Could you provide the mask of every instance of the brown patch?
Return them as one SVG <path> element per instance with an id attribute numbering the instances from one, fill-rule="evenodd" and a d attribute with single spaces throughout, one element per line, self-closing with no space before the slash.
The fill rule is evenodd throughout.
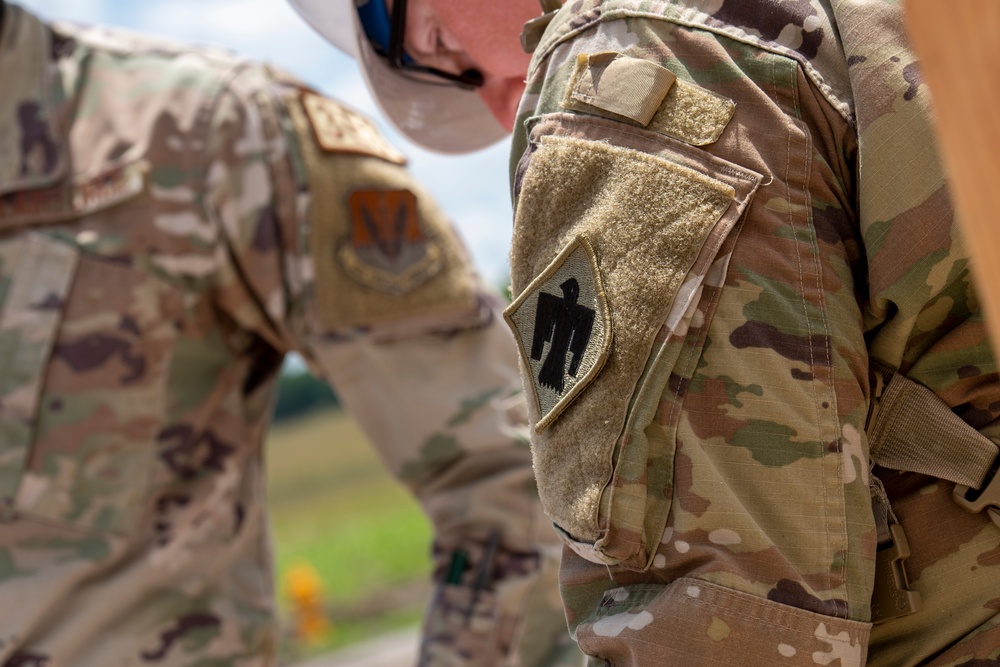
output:
<path id="1" fill-rule="evenodd" d="M 816 335 L 806 337 L 785 333 L 769 323 L 750 321 L 737 328 L 730 336 L 730 343 L 738 349 L 755 348 L 771 349 L 785 358 L 810 364 L 814 366 L 830 366 L 830 351 L 827 337 Z"/>
<path id="2" fill-rule="evenodd" d="M 848 618 L 848 608 L 846 600 L 835 599 L 831 600 L 821 600 L 807 592 L 801 583 L 787 579 L 783 579 L 773 588 L 768 592 L 767 599 L 771 601 L 822 614 L 839 618 Z"/>
<path id="3" fill-rule="evenodd" d="M 221 622 L 216 616 L 205 613 L 192 613 L 178 618 L 176 626 L 162 632 L 160 636 L 161 643 L 159 647 L 153 650 L 141 652 L 143 660 L 149 662 L 158 662 L 164 658 L 174 644 L 188 634 L 194 631 L 209 629 L 217 629 L 221 627 Z"/>
<path id="4" fill-rule="evenodd" d="M 816 10 L 808 0 L 788 0 L 781 2 L 747 3 L 743 0 L 726 0 L 723 5 L 712 17 L 729 25 L 742 26 L 759 32 L 764 39 L 771 41 L 776 40 L 788 25 L 793 25 L 802 29 L 802 42 L 797 51 L 807 59 L 815 58 L 824 36 L 823 28 L 819 28 L 810 32 L 805 31 L 804 24 L 807 19 L 816 15 Z"/>
<path id="5" fill-rule="evenodd" d="M 692 491 L 693 483 L 692 463 L 689 457 L 678 452 L 675 456 L 674 467 L 675 494 L 681 509 L 697 517 L 701 517 L 709 508 L 711 504 L 709 500 L 698 495 Z"/>
<path id="6" fill-rule="evenodd" d="M 915 98 L 918 92 L 920 86 L 923 82 L 922 76 L 918 64 L 914 62 L 905 66 L 902 73 L 904 80 L 910 85 L 904 94 L 904 100 L 909 101 Z"/>
<path id="7" fill-rule="evenodd" d="M 352 228 L 351 244 L 358 253 L 373 251 L 380 253 L 391 263 L 399 259 L 405 244 L 421 243 L 425 240 L 419 226 L 416 196 L 408 190 L 396 190 L 394 191 L 357 191 L 351 194 L 349 201 Z"/>
<path id="8" fill-rule="evenodd" d="M 987 552 L 980 554 L 977 558 L 977 563 L 981 566 L 985 566 L 987 567 L 1000 565 L 1000 544 L 998 546 Z"/>
<path id="9" fill-rule="evenodd" d="M 275 250 L 279 245 L 279 224 L 273 206 L 269 206 L 262 210 L 258 219 L 253 241 L 253 248 L 263 254 Z"/>
<path id="10" fill-rule="evenodd" d="M 704 415 L 711 415 L 710 418 L 697 419 L 691 420 L 691 428 L 699 438 L 707 438 L 720 435 L 728 437 L 747 425 L 747 421 L 733 419 L 726 414 L 727 407 L 730 403 L 726 384 L 723 380 L 711 379 L 700 380 L 701 386 L 698 391 L 690 392 L 685 399 L 686 410 L 691 414 Z"/>
<path id="11" fill-rule="evenodd" d="M 224 442 L 211 431 L 196 432 L 191 425 L 176 424 L 162 430 L 157 437 L 162 446 L 160 457 L 171 470 L 182 479 L 192 479 L 207 471 L 222 472 L 225 460 L 232 455 L 236 448 Z"/>
<path id="12" fill-rule="evenodd" d="M 952 246 L 951 236 L 954 222 L 954 212 L 947 187 L 942 186 L 918 206 L 907 212 L 908 219 L 919 219 L 927 222 L 922 227 L 923 235 L 920 243 L 913 243 L 911 227 L 905 224 L 888 225 L 882 244 L 884 248 L 892 248 L 894 253 L 891 261 L 873 261 L 870 266 L 870 284 L 869 291 L 874 294 L 883 292 L 895 285 L 905 283 L 905 273 L 923 261 L 928 248 L 946 249 Z"/>
<path id="13" fill-rule="evenodd" d="M 20 126 L 22 163 L 20 169 L 20 176 L 35 176 L 51 173 L 57 165 L 58 159 L 58 147 L 50 132 L 49 124 L 43 115 L 43 109 L 37 102 L 31 101 L 22 103 L 18 108 L 18 121 Z M 35 173 L 35 166 L 41 166 L 41 173 Z M 38 165 L 38 158 L 43 164 Z"/>
<path id="14" fill-rule="evenodd" d="M 101 368 L 114 358 L 119 358 L 128 370 L 118 379 L 122 385 L 135 382 L 145 374 L 146 360 L 140 355 L 134 354 L 131 343 L 123 339 L 108 334 L 92 333 L 72 341 L 60 342 L 53 348 L 53 356 L 62 359 L 77 373 L 86 373 Z"/>

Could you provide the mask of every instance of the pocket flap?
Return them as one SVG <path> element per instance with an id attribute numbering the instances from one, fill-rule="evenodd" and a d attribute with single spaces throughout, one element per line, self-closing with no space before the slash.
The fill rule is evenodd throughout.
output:
<path id="1" fill-rule="evenodd" d="M 528 389 L 530 420 L 535 427 L 534 458 L 541 498 L 549 515 L 573 539 L 592 544 L 606 536 L 608 512 L 623 516 L 626 529 L 639 535 L 628 549 L 642 551 L 647 511 L 645 450 L 619 456 L 625 426 L 639 396 L 659 396 L 656 390 L 642 386 L 656 337 L 699 292 L 692 271 L 707 272 L 725 239 L 734 228 L 762 177 L 665 136 L 599 118 L 555 114 L 544 118 L 534 127 L 532 148 L 518 169 L 521 179 L 512 254 L 512 284 L 517 298 L 506 314 L 520 344 L 522 367 Z M 616 503 L 628 505 L 626 509 L 604 507 L 614 477 Z M 641 432 L 644 424 L 631 424 L 631 431 Z M 594 560 L 605 563 L 607 555 L 595 554 Z M 657 373 L 657 381 L 664 381 L 668 373 Z"/>

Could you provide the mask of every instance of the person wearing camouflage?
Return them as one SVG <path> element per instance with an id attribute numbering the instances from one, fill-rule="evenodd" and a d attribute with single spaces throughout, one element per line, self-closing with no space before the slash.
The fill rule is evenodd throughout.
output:
<path id="1" fill-rule="evenodd" d="M 5 6 L 0 29 L 0 420 L 0 664 L 4 667 L 107 667 L 113 665 L 273 665 L 277 638 L 263 482 L 263 445 L 283 356 L 294 350 L 333 385 L 390 466 L 420 500 L 434 524 L 437 589 L 426 616 L 420 665 L 552 665 L 566 631 L 554 577 L 559 543 L 541 514 L 532 476 L 514 342 L 500 318 L 501 300 L 481 285 L 453 229 L 368 120 L 275 70 L 223 53 L 100 29 L 45 24 L 15 4 Z"/>
<path id="2" fill-rule="evenodd" d="M 565 541 L 560 580 L 569 626 L 592 665 L 980 666 L 1000 662 L 1000 527 L 995 484 L 1000 383 L 931 128 L 928 94 L 907 41 L 899 3 L 880 0 L 542 0 L 543 16 L 525 0 L 505 5 L 526 20 L 521 43 L 533 54 L 516 113 L 505 103 L 510 66 L 520 61 L 516 33 L 494 17 L 496 2 L 410 0 L 407 15 L 394 12 L 390 40 L 411 54 L 386 66 L 407 77 L 414 62 L 454 74 L 477 70 L 466 123 L 491 127 L 490 113 L 514 133 L 511 161 L 515 216 L 511 257 L 513 302 L 505 315 L 520 344 L 537 481 L 543 504 Z M 432 124 L 441 101 L 434 87 L 411 88 L 409 102 L 392 93 L 369 56 L 362 58 L 371 86 L 402 130 L 433 145 Z M 438 35 L 437 47 L 426 49 L 426 33 Z"/>

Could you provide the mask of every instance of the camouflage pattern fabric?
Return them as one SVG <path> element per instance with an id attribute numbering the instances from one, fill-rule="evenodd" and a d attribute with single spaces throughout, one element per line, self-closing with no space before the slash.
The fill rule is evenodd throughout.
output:
<path id="1" fill-rule="evenodd" d="M 50 26 L 11 4 L 0 35 L 0 227 L 0 667 L 273 665 L 277 638 L 269 541 L 264 503 L 262 449 L 283 355 L 294 349 L 338 391 L 392 470 L 415 493 L 434 524 L 439 594 L 429 603 L 422 665 L 555 665 L 568 637 L 556 587 L 557 539 L 541 516 L 532 476 L 514 342 L 499 318 L 499 300 L 480 285 L 452 229 L 368 121 L 281 74 L 230 55 L 93 28 Z M 468 565 L 446 580 L 447 566 L 458 549 L 468 554 Z M 320 207 L 317 188 L 336 193 L 338 206 Z M 349 256 L 368 277 L 341 272 Z M 315 184 L 333 168 L 352 176 Z M 332 310 L 337 298 L 366 309 Z"/>
<path id="2" fill-rule="evenodd" d="M 589 381 L 550 422 L 537 425 L 532 440 L 540 495 L 566 541 L 560 584 L 572 632 L 594 665 L 743 665 L 938 666 L 995 664 L 1000 657 L 1000 530 L 983 514 L 967 514 L 951 500 L 952 484 L 918 474 L 871 469 L 865 427 L 869 404 L 869 358 L 879 358 L 935 392 L 968 423 L 996 442 L 1000 386 L 930 126 L 927 92 L 906 42 L 898 3 L 878 0 L 569 0 L 555 17 L 534 54 L 514 140 L 511 177 L 517 202 L 512 264 L 514 297 L 545 315 L 527 318 L 513 304 L 532 425 L 548 414 L 534 397 L 557 385 L 531 366 L 556 353 L 569 385 Z M 883 487 L 908 538 L 912 556 L 904 562 L 911 585 L 923 598 L 923 611 L 871 625 L 877 535 L 871 500 Z M 600 293 L 611 318 L 612 351 L 596 377 L 573 378 L 574 347 L 583 337 L 583 360 L 604 342 L 586 324 L 584 294 Z M 559 264 L 561 253 L 583 238 L 594 248 L 599 276 Z M 563 294 L 537 279 L 553 275 L 581 286 Z"/>

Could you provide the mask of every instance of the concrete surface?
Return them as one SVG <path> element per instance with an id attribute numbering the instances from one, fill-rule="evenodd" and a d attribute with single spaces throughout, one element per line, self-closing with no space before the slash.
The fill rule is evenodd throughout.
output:
<path id="1" fill-rule="evenodd" d="M 317 657 L 295 665 L 294 667 L 412 667 L 416 662 L 419 639 L 417 627 L 383 636 L 325 656 Z"/>

